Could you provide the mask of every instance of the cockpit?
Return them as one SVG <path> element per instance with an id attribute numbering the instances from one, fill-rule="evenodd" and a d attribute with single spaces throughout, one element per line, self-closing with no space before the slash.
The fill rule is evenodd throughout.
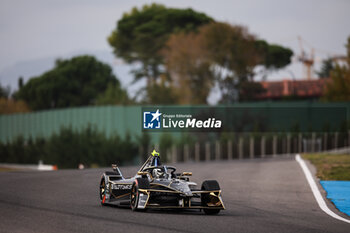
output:
<path id="1" fill-rule="evenodd" d="M 176 177 L 175 173 L 176 169 L 177 168 L 169 166 L 163 165 L 161 164 L 160 157 L 159 153 L 154 150 L 153 151 L 151 155 L 143 165 L 140 170 L 140 172 L 146 172 L 154 179 L 171 179 Z"/>
<path id="2" fill-rule="evenodd" d="M 148 172 L 152 177 L 150 178 L 157 179 L 171 179 L 176 177 L 175 173 L 174 173 L 176 170 L 176 168 L 171 166 L 162 165 L 160 166 L 154 166 L 146 167 L 141 171 Z"/>

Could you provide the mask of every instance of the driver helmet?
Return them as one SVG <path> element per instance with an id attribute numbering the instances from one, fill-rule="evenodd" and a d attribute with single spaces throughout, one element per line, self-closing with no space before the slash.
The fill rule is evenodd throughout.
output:
<path id="1" fill-rule="evenodd" d="M 158 168 L 154 168 L 156 169 L 153 169 L 152 174 L 153 177 L 158 178 L 162 177 L 164 173 L 163 173 L 161 169 Z"/>
<path id="2" fill-rule="evenodd" d="M 161 165 L 160 159 L 160 156 L 158 152 L 156 150 L 152 150 L 154 151 L 150 154 L 153 156 L 151 162 L 151 166 L 156 166 L 154 167 L 159 166 Z"/>

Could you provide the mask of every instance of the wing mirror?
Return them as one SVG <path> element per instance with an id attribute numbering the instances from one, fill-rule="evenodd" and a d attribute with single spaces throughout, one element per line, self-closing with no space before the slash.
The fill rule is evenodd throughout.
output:
<path id="1" fill-rule="evenodd" d="M 192 172 L 182 172 L 182 174 L 180 175 L 185 176 L 192 176 Z"/>

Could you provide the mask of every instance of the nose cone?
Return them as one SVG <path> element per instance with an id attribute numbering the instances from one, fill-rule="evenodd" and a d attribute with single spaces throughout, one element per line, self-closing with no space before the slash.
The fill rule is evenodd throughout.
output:
<path id="1" fill-rule="evenodd" d="M 171 187 L 183 193 L 187 196 L 192 196 L 192 193 L 187 183 L 182 181 L 174 181 L 176 182 L 172 182 L 170 186 Z"/>
<path id="2" fill-rule="evenodd" d="M 184 191 L 185 195 L 188 196 L 193 196 L 193 195 L 190 189 L 188 191 Z"/>

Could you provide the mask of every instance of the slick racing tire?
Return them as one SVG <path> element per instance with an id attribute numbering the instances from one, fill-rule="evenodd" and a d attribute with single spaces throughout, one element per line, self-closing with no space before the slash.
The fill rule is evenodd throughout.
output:
<path id="1" fill-rule="evenodd" d="M 134 212 L 135 211 L 141 210 L 138 208 L 138 204 L 140 195 L 139 189 L 141 188 L 142 189 L 149 188 L 149 182 L 147 178 L 136 178 L 132 186 L 130 197 L 130 204 L 131 208 Z"/>
<path id="2" fill-rule="evenodd" d="M 102 177 L 100 183 L 99 192 L 100 202 L 102 206 L 103 204 L 103 206 L 107 204 L 105 203 L 106 199 L 106 184 L 105 179 L 106 178 Z"/>
<path id="3" fill-rule="evenodd" d="M 207 180 L 202 183 L 202 185 L 201 190 L 205 191 L 209 191 L 220 190 L 220 188 L 219 183 L 215 180 Z M 207 203 L 211 202 L 211 198 L 213 198 L 207 193 L 202 193 L 201 196 L 201 201 L 203 206 L 207 206 Z M 218 214 L 220 211 L 220 209 L 214 209 L 204 208 L 203 210 L 205 214 L 212 215 Z"/>

